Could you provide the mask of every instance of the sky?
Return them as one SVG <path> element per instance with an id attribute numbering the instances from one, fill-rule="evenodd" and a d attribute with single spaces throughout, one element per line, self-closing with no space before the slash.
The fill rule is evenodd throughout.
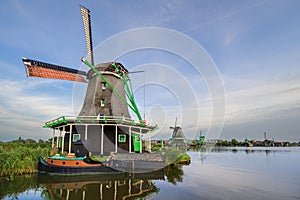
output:
<path id="1" fill-rule="evenodd" d="M 89 8 L 91 12 L 92 34 L 96 57 L 96 62 L 104 60 L 103 56 L 121 47 L 133 45 L 129 42 L 114 43 L 103 51 L 103 47 L 109 39 L 132 30 L 138 30 L 153 27 L 157 30 L 168 30 L 177 32 L 201 46 L 205 55 L 211 59 L 220 77 L 224 89 L 225 105 L 225 115 L 218 116 L 221 120 L 214 124 L 212 118 L 217 111 L 212 107 L 212 103 L 217 97 L 213 95 L 204 71 L 198 70 L 182 56 L 159 49 L 140 49 L 126 53 L 116 59 L 130 70 L 145 70 L 144 74 L 132 74 L 131 78 L 141 113 L 145 113 L 148 122 L 159 125 L 160 129 L 153 137 L 158 138 L 170 138 L 172 130 L 168 126 L 173 126 L 176 117 L 186 136 L 191 139 L 199 137 L 200 129 L 205 133 L 214 126 L 223 126 L 222 131 L 216 135 L 222 139 L 263 139 L 263 133 L 267 132 L 268 138 L 277 141 L 300 141 L 300 68 L 299 64 L 300 52 L 300 2 L 296 0 L 249 0 L 245 1 L 233 0 L 188 0 L 184 1 L 170 0 L 141 1 L 137 0 L 121 1 L 20 1 L 13 0 L 2 2 L 0 17 L 0 70 L 0 142 L 19 138 L 48 139 L 51 135 L 51 131 L 42 127 L 45 122 L 63 115 L 76 115 L 80 109 L 86 85 L 75 82 L 27 77 L 21 59 L 25 57 L 73 68 L 87 70 L 80 60 L 86 54 L 84 34 L 79 5 Z M 174 41 L 170 45 L 189 49 L 189 45 Z M 147 42 L 151 36 L 136 36 L 136 40 Z M 207 66 L 204 62 L 202 70 L 206 70 Z M 194 57 L 201 57 L 195 53 Z"/>

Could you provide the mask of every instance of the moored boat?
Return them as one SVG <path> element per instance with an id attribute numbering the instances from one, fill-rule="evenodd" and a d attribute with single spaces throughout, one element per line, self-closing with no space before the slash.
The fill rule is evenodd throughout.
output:
<path id="1" fill-rule="evenodd" d="M 116 170 L 101 163 L 102 162 L 97 162 L 93 161 L 89 158 L 79 157 L 75 158 L 71 158 L 52 156 L 53 157 L 48 157 L 46 161 L 41 157 L 39 157 L 39 158 L 37 166 L 39 172 L 42 173 L 67 174 L 81 174 L 100 173 L 106 173 L 117 172 L 117 170 Z"/>

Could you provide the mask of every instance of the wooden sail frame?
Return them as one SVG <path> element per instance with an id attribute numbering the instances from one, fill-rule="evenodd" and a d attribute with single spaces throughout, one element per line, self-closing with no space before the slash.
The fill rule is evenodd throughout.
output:
<path id="1" fill-rule="evenodd" d="M 57 65 L 34 60 L 25 58 L 22 58 L 23 63 L 25 67 L 26 71 L 28 77 L 33 77 L 46 78 L 62 80 L 66 80 L 78 82 L 82 82 L 86 83 L 86 72 L 79 70 L 77 70 L 70 68 Z"/>

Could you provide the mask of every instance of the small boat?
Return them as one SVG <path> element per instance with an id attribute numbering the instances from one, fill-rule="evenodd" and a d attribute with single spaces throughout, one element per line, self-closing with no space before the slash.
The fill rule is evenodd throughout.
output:
<path id="1" fill-rule="evenodd" d="M 163 169 L 165 165 L 163 156 L 159 153 L 141 153 L 137 154 L 133 153 L 118 153 L 108 157 L 108 161 L 102 162 L 93 160 L 89 157 L 80 157 L 50 156 L 45 160 L 40 156 L 37 164 L 37 168 L 40 173 L 61 174 L 78 174 L 76 175 L 85 174 L 100 174 L 122 172 L 132 172 L 143 173 L 151 171 L 155 171 Z"/>
<path id="2" fill-rule="evenodd" d="M 94 161 L 89 158 L 81 157 L 77 157 L 71 158 L 56 156 L 49 157 L 45 160 L 40 156 L 38 161 L 37 168 L 40 173 L 45 173 L 66 174 L 76 174 L 105 173 L 118 172 L 118 171 L 99 162 Z"/>

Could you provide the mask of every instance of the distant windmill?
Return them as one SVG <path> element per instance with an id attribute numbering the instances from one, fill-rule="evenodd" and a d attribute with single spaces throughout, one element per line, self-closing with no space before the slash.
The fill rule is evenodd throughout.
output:
<path id="1" fill-rule="evenodd" d="M 179 150 L 183 152 L 185 152 L 187 148 L 186 140 L 181 127 L 179 126 L 177 126 L 177 116 L 175 122 L 174 127 L 170 127 L 170 129 L 173 129 L 172 139 L 171 137 L 169 145 L 170 146 L 176 147 Z"/>
<path id="2" fill-rule="evenodd" d="M 267 139 L 267 134 L 268 133 L 264 132 L 264 138 L 265 142 Z"/>
<path id="3" fill-rule="evenodd" d="M 204 143 L 205 141 L 205 137 L 206 136 L 202 135 L 202 129 L 200 132 L 199 140 L 199 144 L 201 147 Z"/>

